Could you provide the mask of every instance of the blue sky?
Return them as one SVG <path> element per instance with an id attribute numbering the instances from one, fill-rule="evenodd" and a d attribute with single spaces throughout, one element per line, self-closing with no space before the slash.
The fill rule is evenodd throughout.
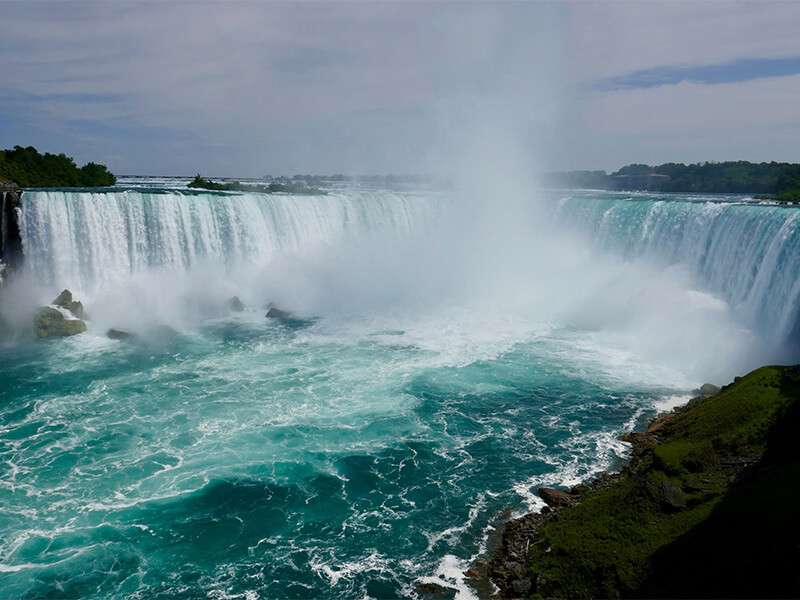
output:
<path id="1" fill-rule="evenodd" d="M 239 176 L 300 173 L 505 172 L 512 162 L 521 170 L 613 169 L 630 162 L 693 162 L 704 160 L 800 161 L 800 2 L 525 2 L 509 3 L 449 2 L 168 2 L 43 2 L 2 2 L 4 25 L 0 55 L 0 147 L 27 145 L 108 164 L 116 173 Z"/>

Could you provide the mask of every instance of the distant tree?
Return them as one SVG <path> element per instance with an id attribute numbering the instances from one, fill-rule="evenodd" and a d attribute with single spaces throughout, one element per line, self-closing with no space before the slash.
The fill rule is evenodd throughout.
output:
<path id="1" fill-rule="evenodd" d="M 14 149 L 0 151 L 0 177 L 13 181 L 23 187 L 81 187 L 108 186 L 116 184 L 116 177 L 103 165 L 90 162 L 79 169 L 72 158 L 62 153 L 57 155 L 46 153 L 42 155 L 32 146 L 27 147 L 15 146 Z"/>

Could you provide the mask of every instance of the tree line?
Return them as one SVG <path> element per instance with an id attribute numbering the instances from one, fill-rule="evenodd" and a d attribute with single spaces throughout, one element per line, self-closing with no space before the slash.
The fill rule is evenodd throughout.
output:
<path id="1" fill-rule="evenodd" d="M 604 171 L 576 171 L 548 174 L 545 179 L 549 184 L 567 187 L 591 187 L 605 189 L 615 189 L 623 185 L 627 177 L 653 175 L 669 176 L 658 181 L 658 190 L 666 192 L 701 193 L 731 193 L 754 194 L 786 201 L 800 202 L 800 164 L 771 162 L 753 163 L 746 161 L 729 161 L 725 162 L 707 162 L 692 164 L 670 163 L 654 166 L 643 164 L 630 164 L 609 175 Z"/>
<path id="2" fill-rule="evenodd" d="M 18 145 L 13 148 L 0 151 L 0 179 L 14 182 L 22 187 L 83 187 L 110 186 L 116 184 L 116 176 L 104 165 L 90 162 L 79 168 L 72 158 L 62 154 L 40 153 L 33 146 L 23 147 Z"/>

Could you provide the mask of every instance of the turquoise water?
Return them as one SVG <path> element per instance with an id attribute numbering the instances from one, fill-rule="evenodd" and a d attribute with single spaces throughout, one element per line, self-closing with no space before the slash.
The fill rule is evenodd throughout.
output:
<path id="1" fill-rule="evenodd" d="M 461 599 L 475 596 L 463 573 L 474 559 L 485 558 L 493 532 L 509 508 L 518 514 L 542 506 L 534 492 L 541 485 L 572 485 L 621 462 L 628 450 L 615 438 L 702 383 L 705 366 L 724 361 L 720 374 L 756 362 L 751 341 L 780 344 L 752 324 L 753 314 L 737 308 L 692 266 L 662 252 L 662 262 L 626 255 L 595 231 L 576 233 L 566 241 L 509 226 L 503 243 L 449 214 L 446 197 L 361 191 L 299 205 L 263 198 L 220 200 L 130 192 L 91 196 L 42 196 L 28 199 L 25 240 L 31 278 L 12 288 L 17 298 L 48 298 L 70 284 L 89 312 L 89 331 L 76 337 L 43 341 L 7 340 L 0 352 L 0 594 L 8 598 L 414 598 L 417 584 L 429 582 L 452 588 Z M 586 218 L 585 198 L 570 197 L 547 205 L 557 224 L 566 219 L 581 230 L 619 206 L 617 199 L 597 217 Z M 158 206 L 157 243 L 122 247 L 137 225 L 137 205 L 146 217 Z M 288 320 L 264 319 L 263 302 L 276 298 L 297 314 Z M 699 332 L 710 345 L 727 338 L 725 353 L 714 355 L 686 340 Z M 52 210 L 64 212 L 63 229 L 33 226 Z M 138 337 L 120 341 L 105 338 L 106 327 L 123 324 Z M 306 211 L 290 239 L 280 237 L 293 210 Z M 243 297 L 245 312 L 229 313 L 224 302 L 233 292 Z"/>

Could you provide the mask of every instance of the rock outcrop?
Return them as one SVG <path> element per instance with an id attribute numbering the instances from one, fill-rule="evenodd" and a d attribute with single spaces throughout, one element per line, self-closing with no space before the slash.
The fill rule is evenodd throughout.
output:
<path id="1" fill-rule="evenodd" d="M 74 300 L 70 291 L 66 289 L 52 302 L 52 305 L 39 308 L 34 318 L 34 334 L 41 339 L 51 337 L 64 337 L 78 334 L 86 331 L 87 325 L 83 319 L 85 315 L 82 303 Z"/>
<path id="2" fill-rule="evenodd" d="M 241 312 L 245 309 L 244 305 L 238 296 L 234 296 L 225 303 L 228 309 L 233 312 Z"/>
<path id="3" fill-rule="evenodd" d="M 86 331 L 87 325 L 83 320 L 66 318 L 63 312 L 56 308 L 50 306 L 40 307 L 37 312 L 34 321 L 34 330 L 37 338 L 60 337 L 75 335 Z"/>
<path id="4" fill-rule="evenodd" d="M 70 290 L 66 289 L 61 292 L 61 294 L 53 301 L 53 305 L 64 308 L 68 310 L 79 319 L 84 319 L 85 317 L 84 307 L 80 301 L 73 300 L 72 294 Z"/>
<path id="5" fill-rule="evenodd" d="M 22 262 L 22 244 L 18 221 L 18 214 L 21 203 L 22 191 L 13 183 L 0 181 L 0 263 L 5 274 L 0 274 L 0 277 L 6 278 L 8 272 L 20 266 Z"/>
<path id="6" fill-rule="evenodd" d="M 697 397 L 704 397 L 702 398 L 713 396 L 720 392 L 721 388 L 715 385 L 709 383 L 705 383 L 699 388 L 692 391 L 693 395 Z"/>
<path id="7" fill-rule="evenodd" d="M 538 489 L 539 496 L 544 500 L 546 504 L 552 507 L 556 507 L 571 504 L 572 498 L 568 493 L 551 488 L 544 487 Z"/>
<path id="8" fill-rule="evenodd" d="M 107 331 L 106 336 L 111 339 L 118 340 L 128 340 L 134 338 L 134 334 L 127 331 L 113 328 L 112 328 Z"/>
<path id="9" fill-rule="evenodd" d="M 265 316 L 272 319 L 287 319 L 293 316 L 291 312 L 280 309 L 270 304 L 268 307 L 268 311 Z"/>

